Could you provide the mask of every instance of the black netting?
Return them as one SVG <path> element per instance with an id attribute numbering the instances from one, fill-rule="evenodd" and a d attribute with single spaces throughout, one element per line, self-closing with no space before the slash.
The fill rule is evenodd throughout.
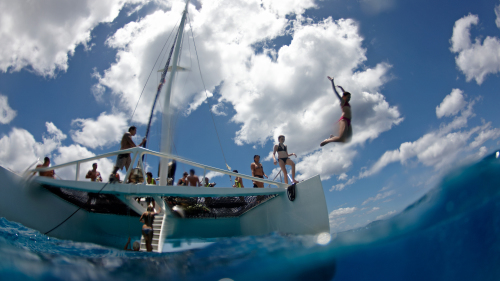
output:
<path id="1" fill-rule="evenodd" d="M 110 194 L 106 194 L 87 192 L 51 186 L 46 184 L 41 185 L 48 190 L 66 201 L 75 205 L 89 212 L 96 213 L 102 213 L 120 215 L 127 215 L 139 217 L 140 215 L 130 208 L 114 195 Z"/>
<path id="2" fill-rule="evenodd" d="M 236 217 L 241 215 L 259 205 L 278 196 L 278 194 L 272 194 L 270 195 L 247 196 L 227 197 L 177 197 L 171 196 L 165 197 L 167 204 L 171 209 L 175 206 L 179 206 L 184 210 L 186 218 L 206 218 L 229 217 Z"/>

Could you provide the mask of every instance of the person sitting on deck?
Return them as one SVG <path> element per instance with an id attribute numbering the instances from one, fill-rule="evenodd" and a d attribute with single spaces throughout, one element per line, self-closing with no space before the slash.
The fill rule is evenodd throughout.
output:
<path id="1" fill-rule="evenodd" d="M 153 177 L 152 173 L 150 172 L 148 172 L 146 173 L 147 177 L 146 184 L 151 185 L 156 185 L 156 181 Z"/>
<path id="2" fill-rule="evenodd" d="M 209 178 L 207 177 L 205 177 L 205 182 L 204 186 L 207 187 L 213 187 L 217 184 L 215 182 L 213 183 L 209 183 Z"/>
<path id="3" fill-rule="evenodd" d="M 49 177 L 51 178 L 55 178 L 55 174 L 54 170 L 51 170 L 47 171 L 39 171 L 39 176 Z M 36 168 L 42 168 L 49 167 L 50 165 L 50 159 L 49 157 L 45 157 L 44 159 L 44 163 L 42 164 L 37 165 Z"/>
<path id="4" fill-rule="evenodd" d="M 284 143 L 285 141 L 285 136 L 281 135 L 278 138 L 279 143 L 274 146 L 273 155 L 274 165 L 276 165 L 279 161 L 279 165 L 284 176 L 285 183 L 288 184 L 288 179 L 287 174 L 286 165 L 290 165 L 292 169 L 292 179 L 293 183 L 297 183 L 299 182 L 295 180 L 295 163 L 288 157 L 293 155 L 293 156 L 297 157 L 295 153 L 288 154 L 287 147 Z M 278 158 L 279 160 L 277 161 L 275 156 L 276 152 L 278 154 Z"/>
<path id="5" fill-rule="evenodd" d="M 189 173 L 185 172 L 184 171 L 183 176 L 181 179 L 180 178 L 177 184 L 179 186 L 187 186 L 187 180 L 188 174 Z"/>
<path id="6" fill-rule="evenodd" d="M 146 175 L 147 175 L 146 184 L 149 185 L 156 185 L 156 182 L 154 178 L 153 180 L 153 176 L 151 172 L 147 172 Z M 146 201 L 148 205 L 148 207 L 151 203 L 154 209 L 155 207 L 155 202 L 153 198 L 151 197 L 146 197 Z"/>
<path id="7" fill-rule="evenodd" d="M 112 173 L 111 172 L 110 178 L 110 182 L 112 182 L 116 181 L 116 175 L 117 171 L 123 169 L 124 166 L 128 170 L 131 163 L 131 158 L 130 153 L 126 153 L 124 154 L 119 154 L 117 157 L 116 163 Z M 131 126 L 128 131 L 128 132 L 124 134 L 121 141 L 121 145 L 120 150 L 123 150 L 131 148 L 136 147 L 135 143 L 133 142 L 132 137 L 136 135 L 137 130 L 135 126 Z M 141 146 L 145 143 L 146 139 L 145 137 L 139 145 L 140 146 Z"/>
<path id="8" fill-rule="evenodd" d="M 167 183 L 167 185 L 173 185 L 173 184 L 175 180 L 176 165 L 176 161 L 175 159 L 171 161 L 170 161 L 168 165 Z"/>
<path id="9" fill-rule="evenodd" d="M 268 177 L 264 172 L 262 164 L 260 162 L 260 157 L 259 155 L 255 155 L 254 157 L 254 161 L 251 165 L 252 176 L 255 177 L 262 178 L 266 177 L 267 179 Z M 253 187 L 256 188 L 263 188 L 265 183 L 257 181 L 253 181 Z"/>
<path id="10" fill-rule="evenodd" d="M 233 187 L 238 188 L 244 188 L 242 178 L 240 177 L 236 177 L 235 180 L 235 185 L 234 183 Z M 237 170 L 233 170 L 234 173 L 238 173 L 238 171 Z"/>
<path id="11" fill-rule="evenodd" d="M 116 173 L 115 176 L 116 181 L 120 183 L 123 182 L 120 180 L 120 176 L 119 173 Z"/>
<path id="12" fill-rule="evenodd" d="M 92 168 L 93 166 L 93 169 L 88 171 L 87 176 L 86 174 L 85 178 L 89 178 L 94 182 L 102 182 L 102 180 L 100 172 L 97 171 L 97 163 L 93 163 Z"/>
<path id="13" fill-rule="evenodd" d="M 195 175 L 195 171 L 194 169 L 190 169 L 190 174 L 187 178 L 188 187 L 189 186 L 196 186 L 200 187 L 202 186 L 198 177 L 198 176 Z"/>

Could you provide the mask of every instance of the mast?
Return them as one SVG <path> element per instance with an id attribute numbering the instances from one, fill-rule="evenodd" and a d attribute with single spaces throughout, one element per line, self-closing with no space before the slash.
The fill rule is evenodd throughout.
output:
<path id="1" fill-rule="evenodd" d="M 164 153 L 171 154 L 172 150 L 172 112 L 170 109 L 171 92 L 172 84 L 176 74 L 181 43 L 183 38 L 183 34 L 189 1 L 190 0 L 186 0 L 186 5 L 182 17 L 178 32 L 178 37 L 175 46 L 173 58 L 172 67 L 169 80 L 167 84 L 165 97 L 163 109 L 161 147 L 160 152 Z M 169 159 L 161 158 L 160 163 L 160 186 L 165 186 L 167 182 L 168 167 Z"/>

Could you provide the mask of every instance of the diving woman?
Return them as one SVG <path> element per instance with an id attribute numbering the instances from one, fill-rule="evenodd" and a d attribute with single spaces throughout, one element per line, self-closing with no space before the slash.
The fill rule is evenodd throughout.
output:
<path id="1" fill-rule="evenodd" d="M 349 102 L 351 98 L 351 94 L 345 91 L 341 86 L 336 86 L 341 89 L 343 93 L 342 98 L 337 91 L 334 83 L 334 79 L 328 76 L 327 78 L 331 81 L 334 92 L 340 100 L 340 104 L 342 111 L 342 115 L 338 122 L 339 124 L 339 136 L 330 135 L 330 138 L 326 139 L 322 142 L 321 142 L 320 146 L 323 146 L 331 142 L 349 142 L 352 136 L 352 132 L 351 119 L 352 118 L 351 109 Z"/>

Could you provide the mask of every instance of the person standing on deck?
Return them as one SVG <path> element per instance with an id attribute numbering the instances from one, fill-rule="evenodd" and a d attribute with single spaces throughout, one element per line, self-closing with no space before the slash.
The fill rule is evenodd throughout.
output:
<path id="1" fill-rule="evenodd" d="M 189 173 L 185 172 L 184 171 L 183 176 L 181 179 L 180 178 L 177 184 L 179 186 L 187 186 L 187 180 L 188 174 Z"/>
<path id="2" fill-rule="evenodd" d="M 97 171 L 97 163 L 93 163 L 92 168 L 93 166 L 93 169 L 88 171 L 88 172 L 85 177 L 86 178 L 90 178 L 91 181 L 96 182 L 102 182 L 102 180 L 101 175 L 99 171 Z"/>
<path id="3" fill-rule="evenodd" d="M 275 166 L 279 161 L 279 165 L 284 176 L 285 183 L 288 184 L 288 178 L 287 174 L 286 165 L 290 165 L 292 169 L 292 179 L 293 183 L 297 183 L 299 182 L 295 180 L 295 163 L 288 157 L 293 155 L 293 156 L 297 157 L 298 156 L 294 153 L 289 154 L 287 150 L 287 146 L 285 144 L 284 146 L 285 136 L 281 134 L 278 138 L 279 143 L 274 146 L 273 153 L 273 161 Z M 277 161 L 275 156 L 276 152 L 278 154 L 278 158 L 279 160 Z"/>
<path id="4" fill-rule="evenodd" d="M 111 172 L 110 178 L 110 182 L 113 182 L 117 180 L 116 178 L 116 174 L 118 170 L 121 170 L 124 166 L 128 170 L 131 163 L 131 158 L 130 153 L 125 153 L 127 154 L 119 154 L 117 157 L 116 163 L 112 173 Z M 136 135 L 136 130 L 137 130 L 135 126 L 131 126 L 128 131 L 128 132 L 124 134 L 121 141 L 121 145 L 120 150 L 128 149 L 131 148 L 136 147 L 135 143 L 133 142 L 132 137 Z M 141 146 L 145 143 L 146 139 L 145 137 L 139 145 L 140 146 Z"/>
<path id="5" fill-rule="evenodd" d="M 254 161 L 251 165 L 252 176 L 255 177 L 262 178 L 266 177 L 267 178 L 269 177 L 264 173 L 262 164 L 260 162 L 260 157 L 259 155 L 255 155 L 254 157 Z M 265 183 L 257 181 L 253 181 L 253 187 L 256 188 L 263 188 Z"/>
<path id="6" fill-rule="evenodd" d="M 190 186 L 195 186 L 200 187 L 202 186 L 198 177 L 198 176 L 195 175 L 195 170 L 193 169 L 190 170 L 190 174 L 187 178 L 187 185 Z"/>
<path id="7" fill-rule="evenodd" d="M 54 170 L 50 170 L 48 171 L 41 171 L 39 172 L 39 176 L 49 177 L 51 178 L 55 178 L 55 172 Z M 42 168 L 49 167 L 50 165 L 50 159 L 49 157 L 45 157 L 44 159 L 44 163 L 42 164 L 37 165 L 36 168 Z M 34 174 L 37 172 L 33 173 Z"/>
<path id="8" fill-rule="evenodd" d="M 233 187 L 238 188 L 244 188 L 242 178 L 240 177 L 236 177 L 235 180 L 235 185 L 234 183 Z M 237 170 L 233 170 L 234 173 L 238 173 L 238 171 Z"/>
<path id="9" fill-rule="evenodd" d="M 352 118 L 351 109 L 349 102 L 351 98 L 351 94 L 345 91 L 341 86 L 338 86 L 343 92 L 342 98 L 337 91 L 334 83 L 334 79 L 328 76 L 327 78 L 331 81 L 334 92 L 340 100 L 340 104 L 342 111 L 342 115 L 338 122 L 339 124 L 339 136 L 330 135 L 330 138 L 326 139 L 322 142 L 321 142 L 320 146 L 323 146 L 331 142 L 349 142 L 352 136 L 352 132 L 351 121 Z"/>

